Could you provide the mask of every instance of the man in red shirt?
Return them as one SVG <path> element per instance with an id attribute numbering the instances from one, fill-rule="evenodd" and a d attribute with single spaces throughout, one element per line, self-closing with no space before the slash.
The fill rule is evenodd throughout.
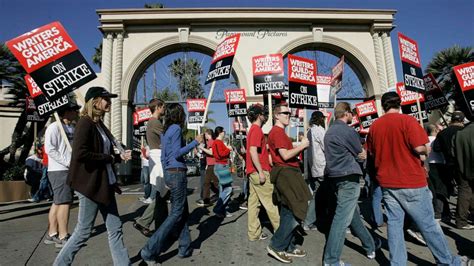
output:
<path id="1" fill-rule="evenodd" d="M 286 105 L 277 104 L 274 108 L 273 113 L 275 124 L 269 133 L 268 141 L 269 149 L 272 159 L 274 165 L 271 172 L 271 181 L 274 185 L 278 196 L 277 196 L 280 206 L 280 225 L 275 232 L 267 249 L 268 253 L 276 259 L 282 262 L 287 263 L 293 262 L 291 257 L 302 257 L 306 256 L 306 252 L 296 247 L 294 242 L 295 236 L 295 229 L 299 223 L 297 220 L 301 221 L 305 219 L 308 206 L 308 202 L 311 198 L 311 194 L 303 178 L 297 157 L 303 150 L 309 146 L 309 140 L 304 136 L 299 146 L 293 147 L 291 139 L 285 134 L 285 128 L 289 123 L 290 111 Z"/>
<path id="2" fill-rule="evenodd" d="M 404 114 L 400 114 L 400 98 L 396 92 L 387 92 L 382 97 L 382 106 L 385 114 L 372 124 L 367 140 L 368 154 L 374 158 L 377 180 L 382 188 L 388 222 L 388 242 L 391 265 L 405 265 L 407 261 L 406 247 L 403 237 L 403 226 L 405 213 L 409 215 L 417 225 L 434 257 L 437 264 L 450 265 L 460 265 L 462 258 L 451 254 L 448 244 L 439 224 L 435 221 L 433 207 L 431 203 L 432 195 L 428 188 L 426 175 L 419 155 L 427 155 L 427 149 L 425 144 L 429 142 L 426 134 L 415 118 Z"/>
<path id="3" fill-rule="evenodd" d="M 273 203 L 272 196 L 274 187 L 270 180 L 270 173 L 271 168 L 269 162 L 269 156 L 265 139 L 261 126 L 268 121 L 268 115 L 264 111 L 264 106 L 260 104 L 254 104 L 248 109 L 247 116 L 249 120 L 252 124 L 248 133 L 246 149 L 246 173 L 249 177 L 248 219 L 248 237 L 250 241 L 262 240 L 267 238 L 268 236 L 262 232 L 262 228 L 258 218 L 260 210 L 260 206 L 264 206 L 275 232 L 279 226 L 279 222 L 280 218 L 277 206 Z"/>

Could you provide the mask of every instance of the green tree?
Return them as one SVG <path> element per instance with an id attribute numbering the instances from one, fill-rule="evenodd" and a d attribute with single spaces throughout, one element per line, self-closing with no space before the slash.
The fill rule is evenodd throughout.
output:
<path id="1" fill-rule="evenodd" d="M 97 47 L 93 48 L 95 49 L 95 52 L 92 58 L 92 61 L 93 63 L 101 68 L 102 58 L 102 43 L 100 43 Z"/>
<path id="2" fill-rule="evenodd" d="M 432 73 L 438 82 L 444 92 L 448 96 L 453 95 L 455 82 L 457 82 L 455 77 L 453 74 L 453 67 L 461 64 L 474 61 L 474 51 L 473 47 L 461 47 L 455 44 L 454 46 L 440 51 L 434 55 L 434 56 L 428 64 L 426 68 L 425 73 Z"/>
<path id="3" fill-rule="evenodd" d="M 178 89 L 180 93 L 182 99 L 204 98 L 204 91 L 200 81 L 200 77 L 203 72 L 200 64 L 194 59 L 190 59 L 184 61 L 179 58 L 173 61 L 169 66 L 170 73 L 177 79 L 178 83 Z"/>
<path id="4" fill-rule="evenodd" d="M 9 105 L 22 108 L 22 110 L 12 133 L 11 142 L 9 146 L 0 151 L 0 160 L 7 154 L 10 153 L 9 163 L 13 164 L 17 163 L 15 156 L 18 149 L 22 148 L 18 162 L 18 163 L 23 164 L 28 155 L 34 140 L 34 127 L 28 124 L 24 99 L 28 94 L 28 92 L 24 78 L 26 73 L 18 61 L 4 44 L 0 44 L 0 84 L 8 84 L 11 88 L 8 93 L 13 94 L 12 102 Z M 38 122 L 37 130 L 41 131 L 46 122 Z"/>
<path id="5" fill-rule="evenodd" d="M 456 108 L 453 103 L 454 102 L 458 107 L 465 106 L 463 97 L 459 91 L 455 89 L 457 81 L 453 69 L 454 66 L 474 61 L 474 51 L 473 47 L 461 47 L 457 45 L 452 46 L 452 47 L 442 50 L 435 54 L 431 61 L 428 64 L 425 73 L 432 73 L 443 91 L 447 99 L 455 100 L 453 101 L 449 101 L 450 105 L 445 110 L 445 119 L 449 118 L 451 114 Z"/>
<path id="6" fill-rule="evenodd" d="M 177 101 L 179 100 L 179 96 L 178 93 L 175 92 L 170 90 L 171 89 L 167 87 L 160 91 L 155 91 L 153 94 L 153 98 L 157 98 L 162 100 L 166 102 L 167 101 Z"/>

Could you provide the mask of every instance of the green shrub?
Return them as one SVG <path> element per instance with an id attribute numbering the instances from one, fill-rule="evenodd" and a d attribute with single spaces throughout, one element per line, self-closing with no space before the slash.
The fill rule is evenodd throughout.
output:
<path id="1" fill-rule="evenodd" d="M 4 172 L 2 181 L 19 181 L 24 180 L 24 176 L 25 166 L 23 165 L 13 165 L 13 166 L 9 168 Z"/>

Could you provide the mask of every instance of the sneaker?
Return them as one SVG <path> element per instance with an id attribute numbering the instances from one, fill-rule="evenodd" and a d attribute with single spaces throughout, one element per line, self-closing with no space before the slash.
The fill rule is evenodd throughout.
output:
<path id="1" fill-rule="evenodd" d="M 416 232 L 410 229 L 407 229 L 406 232 L 412 237 L 416 240 L 423 245 L 427 246 L 426 245 L 426 243 L 422 235 L 418 232 Z"/>
<path id="2" fill-rule="evenodd" d="M 41 202 L 37 199 L 30 198 L 26 200 L 29 202 L 34 203 L 38 203 Z"/>
<path id="3" fill-rule="evenodd" d="M 58 240 L 60 241 L 59 243 L 55 243 L 55 247 L 58 248 L 62 248 L 66 243 L 70 237 L 72 235 L 68 234 L 63 238 Z"/>
<path id="4" fill-rule="evenodd" d="M 142 202 L 143 202 L 148 198 L 143 197 L 139 197 L 138 200 Z"/>
<path id="5" fill-rule="evenodd" d="M 308 225 L 304 224 L 303 225 L 303 230 L 306 231 L 317 231 L 317 226 L 313 224 Z"/>
<path id="6" fill-rule="evenodd" d="M 269 254 L 276 259 L 281 262 L 286 263 L 292 263 L 292 259 L 285 253 L 287 252 L 278 252 L 273 249 L 269 246 L 266 247 L 268 254 Z"/>
<path id="7" fill-rule="evenodd" d="M 376 255 L 376 251 L 380 249 L 382 245 L 382 241 L 377 237 L 374 237 L 374 240 L 375 250 L 367 254 L 367 258 L 369 258 L 371 260 L 375 259 Z"/>
<path id="8" fill-rule="evenodd" d="M 371 260 L 375 259 L 376 255 L 375 251 L 372 252 L 368 254 L 367 253 L 367 258 L 369 258 Z"/>
<path id="9" fill-rule="evenodd" d="M 307 254 L 305 250 L 301 250 L 297 248 L 296 247 L 293 251 L 289 252 L 285 252 L 287 256 L 292 257 L 297 257 L 301 258 L 306 256 Z"/>
<path id="10" fill-rule="evenodd" d="M 249 241 L 253 242 L 255 241 L 264 240 L 268 238 L 269 236 L 265 233 L 261 233 L 258 239 L 249 239 Z"/>
<path id="11" fill-rule="evenodd" d="M 153 199 L 149 198 L 145 199 L 144 201 L 141 201 L 145 204 L 149 204 L 153 202 Z"/>
<path id="12" fill-rule="evenodd" d="M 151 237 L 153 234 L 150 229 L 147 228 L 141 225 L 135 221 L 133 224 L 133 227 L 136 229 L 142 234 L 146 237 Z"/>
<path id="13" fill-rule="evenodd" d="M 155 261 L 151 261 L 143 260 L 144 263 L 148 266 L 159 266 L 162 264 Z"/>
<path id="14" fill-rule="evenodd" d="M 51 236 L 48 234 L 47 234 L 43 242 L 43 243 L 48 245 L 53 244 L 60 243 L 60 241 L 58 237 L 58 234 L 56 234 L 52 236 Z"/>
<path id="15" fill-rule="evenodd" d="M 460 258 L 461 262 L 461 266 L 472 266 L 474 265 L 474 261 L 471 259 L 470 259 L 466 256 L 461 256 Z"/>
<path id="16" fill-rule="evenodd" d="M 239 207 L 240 209 L 244 210 L 248 210 L 248 204 L 245 200 L 245 202 L 241 203 Z"/>
<path id="17" fill-rule="evenodd" d="M 203 200 L 204 199 L 200 199 L 196 201 L 196 204 L 201 207 L 207 207 L 211 206 L 210 200 L 209 199 Z"/>
<path id="18" fill-rule="evenodd" d="M 459 229 L 466 230 L 470 230 L 474 229 L 474 225 L 467 224 L 467 225 L 460 227 L 456 227 Z"/>

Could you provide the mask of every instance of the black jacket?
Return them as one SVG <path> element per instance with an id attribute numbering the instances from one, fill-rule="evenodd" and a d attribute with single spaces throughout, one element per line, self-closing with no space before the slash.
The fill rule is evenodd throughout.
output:
<path id="1" fill-rule="evenodd" d="M 474 124 L 471 123 L 463 129 L 458 131 L 455 138 L 455 153 L 459 169 L 461 173 L 462 177 L 468 180 L 474 180 Z"/>
<path id="2" fill-rule="evenodd" d="M 110 203 L 114 196 L 114 187 L 109 184 L 108 176 L 106 168 L 106 163 L 120 162 L 120 156 L 114 154 L 112 144 L 110 153 L 111 155 L 104 153 L 103 148 L 103 140 L 95 122 L 87 116 L 80 118 L 75 128 L 74 140 L 72 148 L 72 155 L 68 178 L 68 182 L 72 188 L 93 201 L 107 205 Z M 100 120 L 99 123 L 110 140 L 114 139 L 109 131 Z"/>

